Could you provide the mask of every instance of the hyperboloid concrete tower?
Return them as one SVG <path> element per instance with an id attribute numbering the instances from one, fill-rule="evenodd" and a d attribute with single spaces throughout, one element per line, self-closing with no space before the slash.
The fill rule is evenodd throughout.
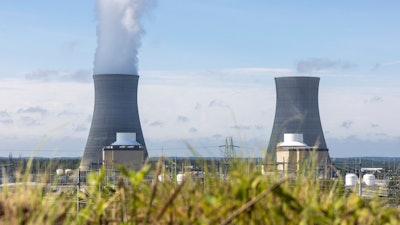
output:
<path id="1" fill-rule="evenodd" d="M 80 169 L 85 170 L 98 167 L 102 162 L 102 148 L 109 145 L 116 141 L 116 134 L 123 132 L 136 134 L 136 141 L 144 147 L 144 158 L 147 158 L 148 155 L 143 135 L 139 118 L 137 101 L 138 75 L 112 74 L 99 74 L 93 76 L 94 80 L 95 94 L 94 111 L 90 130 L 80 167 Z"/>
<path id="2" fill-rule="evenodd" d="M 276 91 L 276 107 L 274 123 L 267 151 L 266 158 L 268 161 L 275 160 L 277 147 L 278 144 L 284 141 L 284 133 L 299 133 L 303 135 L 303 140 L 306 145 L 311 147 L 317 151 L 328 151 L 321 124 L 318 102 L 318 90 L 320 78 L 316 77 L 275 77 Z"/>

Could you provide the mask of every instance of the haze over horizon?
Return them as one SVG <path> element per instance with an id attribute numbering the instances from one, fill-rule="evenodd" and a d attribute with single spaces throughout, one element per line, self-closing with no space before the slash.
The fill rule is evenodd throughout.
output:
<path id="1" fill-rule="evenodd" d="M 222 156 L 218 146 L 223 145 L 227 136 L 232 136 L 235 144 L 241 146 L 239 154 L 261 156 L 265 153 L 271 133 L 275 110 L 275 91 L 274 76 L 320 76 L 319 104 L 322 126 L 331 157 L 364 156 L 400 157 L 400 128 L 397 114 L 400 108 L 400 31 L 398 27 L 400 2 L 395 1 L 329 2 L 311 1 L 306 4 L 297 4 L 286 2 L 200 1 L 172 1 L 157 2 L 144 17 L 143 24 L 145 31 L 138 54 L 139 89 L 138 93 L 139 111 L 144 136 L 150 156 L 166 155 L 189 156 L 195 154 L 203 156 Z M 0 102 L 0 156 L 41 156 L 51 157 L 66 156 L 82 156 L 90 126 L 94 96 L 92 75 L 97 43 L 95 12 L 95 0 L 83 1 L 74 0 L 53 2 L 48 0 L 39 0 L 31 5 L 21 2 L 5 1 L 0 9 Z M 193 146 L 197 153 L 188 150 L 187 145 Z"/>

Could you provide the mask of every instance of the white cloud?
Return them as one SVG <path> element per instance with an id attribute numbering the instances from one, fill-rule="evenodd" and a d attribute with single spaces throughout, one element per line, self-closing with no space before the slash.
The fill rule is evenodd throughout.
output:
<path id="1" fill-rule="evenodd" d="M 382 63 L 378 62 L 371 68 L 371 71 L 375 71 L 381 68 L 381 67 L 385 67 L 390 66 L 398 65 L 400 64 L 400 60 L 396 61 L 394 61 L 386 62 Z"/>
<path id="2" fill-rule="evenodd" d="M 348 120 L 344 121 L 343 121 L 341 126 L 347 129 L 349 129 L 353 123 L 352 121 Z"/>
<path id="3" fill-rule="evenodd" d="M 6 124 L 10 124 L 14 122 L 13 121 L 10 115 L 7 111 L 0 111 L 0 123 Z"/>
<path id="4" fill-rule="evenodd" d="M 182 115 L 178 116 L 178 119 L 176 119 L 180 122 L 185 123 L 189 121 L 188 117 L 184 116 L 180 116 Z"/>
<path id="5" fill-rule="evenodd" d="M 289 74 L 294 72 L 293 70 L 285 68 L 274 68 L 256 67 L 245 67 L 241 68 L 236 68 L 226 69 L 216 70 L 219 71 L 221 73 L 227 73 L 243 75 L 244 74 L 272 74 L 270 73 L 277 74 Z"/>
<path id="6" fill-rule="evenodd" d="M 268 121 L 255 118 L 273 118 L 274 108 L 272 101 L 275 96 L 269 94 L 273 93 L 272 87 L 266 88 L 243 87 L 203 86 L 203 84 L 183 86 L 174 84 L 160 85 L 153 85 L 147 84 L 140 87 L 139 113 L 144 122 L 143 128 L 146 135 L 166 140 L 172 138 L 193 138 L 210 137 L 217 132 L 226 135 L 238 135 L 242 130 L 238 131 L 237 127 L 249 124 L 253 127 L 261 124 L 266 128 Z M 151 125 L 153 121 L 158 121 L 164 125 L 160 127 L 147 126 Z M 186 115 L 180 119 L 176 119 L 178 115 Z M 193 128 L 197 131 L 192 133 Z M 255 132 L 256 128 L 251 131 Z"/>
<path id="7" fill-rule="evenodd" d="M 38 69 L 40 70 L 36 70 L 30 71 L 25 73 L 25 78 L 28 80 L 44 81 L 53 82 L 82 82 L 87 83 L 92 81 L 92 74 L 90 70 L 80 70 L 71 72 L 69 71 L 50 70 L 48 69 L 42 70 L 44 69 Z"/>
<path id="8" fill-rule="evenodd" d="M 297 72 L 302 73 L 307 73 L 320 72 L 332 70 L 344 70 L 352 68 L 356 67 L 355 66 L 355 64 L 349 62 L 345 62 L 338 60 L 333 60 L 321 58 L 309 58 L 311 59 L 302 60 L 297 63 Z"/>
<path id="9" fill-rule="evenodd" d="M 28 149 L 32 150 L 36 148 L 37 143 L 46 136 L 54 139 L 61 140 L 66 137 L 84 139 L 81 137 L 87 135 L 88 129 L 84 130 L 82 128 L 87 126 L 87 117 L 90 116 L 93 110 L 93 89 L 92 84 L 88 83 L 60 82 L 42 82 L 19 79 L 1 79 L 0 84 L 0 100 L 2 103 L 0 107 L 0 112 L 7 112 L 7 123 L 0 128 L 0 133 L 2 141 L 0 150 L 2 154 L 8 154 L 8 149 L 15 149 L 23 152 Z M 67 142 L 67 146 L 62 146 L 61 149 L 68 149 L 70 145 L 76 144 Z M 46 148 L 53 148 L 46 144 Z M 71 114 L 65 114 L 67 110 Z M 2 118 L 6 118 L 2 113 Z"/>
<path id="10" fill-rule="evenodd" d="M 31 107 L 19 109 L 17 112 L 18 113 L 27 114 L 38 113 L 42 115 L 45 115 L 48 111 L 45 109 L 39 106 L 36 106 L 32 107 L 31 105 Z"/>
<path id="11" fill-rule="evenodd" d="M 400 135 L 400 128 L 395 124 L 398 119 L 397 113 L 400 109 L 400 105 L 394 103 L 399 101 L 398 87 L 360 87 L 355 86 L 350 88 L 332 87 L 326 87 L 320 90 L 320 110 L 323 129 L 326 130 L 325 137 L 344 139 L 348 137 L 353 136 L 363 140 L 384 140 L 396 137 Z M 386 134 L 385 136 L 379 135 L 375 133 L 382 133 Z"/>

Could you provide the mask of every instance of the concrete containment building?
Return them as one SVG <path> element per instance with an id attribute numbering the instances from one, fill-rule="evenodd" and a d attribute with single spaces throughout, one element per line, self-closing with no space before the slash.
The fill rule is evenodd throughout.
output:
<path id="1" fill-rule="evenodd" d="M 147 157 L 148 155 L 141 127 L 138 111 L 137 99 L 138 75 L 112 74 L 101 74 L 93 76 L 94 80 L 95 94 L 94 111 L 90 131 L 80 166 L 80 170 L 97 169 L 102 163 L 102 151 L 105 146 L 109 146 L 116 141 L 116 134 L 120 132 L 136 134 L 136 140 L 144 149 L 143 159 Z"/>
<path id="2" fill-rule="evenodd" d="M 324 178 L 328 177 L 329 172 L 331 168 L 328 168 L 329 157 L 328 150 L 320 150 L 316 151 L 314 147 L 309 146 L 303 142 L 303 134 L 295 133 L 297 134 L 288 133 L 284 133 L 284 141 L 277 144 L 276 157 L 276 161 L 278 166 L 278 170 L 283 174 L 296 174 L 300 170 L 305 169 L 308 171 L 313 169 L 315 173 Z"/>
<path id="3" fill-rule="evenodd" d="M 115 142 L 110 145 L 103 147 L 103 164 L 106 170 L 116 170 L 118 165 L 121 165 L 130 170 L 136 170 L 136 171 L 140 170 L 143 165 L 144 161 L 145 151 L 144 146 L 137 142 L 135 133 L 117 133 L 117 137 Z"/>
<path id="4" fill-rule="evenodd" d="M 317 151 L 327 152 L 328 150 L 322 129 L 320 118 L 318 102 L 318 97 L 319 77 L 275 77 L 276 91 L 276 106 L 275 117 L 269 144 L 267 149 L 266 160 L 271 161 L 276 161 L 277 146 L 279 142 L 284 142 L 284 133 L 293 134 L 302 134 L 304 144 Z"/>

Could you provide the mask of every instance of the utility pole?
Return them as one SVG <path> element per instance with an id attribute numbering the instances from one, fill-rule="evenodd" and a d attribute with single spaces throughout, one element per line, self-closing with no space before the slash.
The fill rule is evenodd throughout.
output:
<path id="1" fill-rule="evenodd" d="M 362 178 L 361 163 L 361 157 L 359 160 L 359 188 L 358 193 L 361 198 L 362 196 Z"/>
<path id="2" fill-rule="evenodd" d="M 77 212 L 81 211 L 80 210 L 80 201 L 79 199 L 80 195 L 79 197 L 80 187 L 80 169 L 78 169 L 77 180 L 76 186 L 77 192 Z"/>

